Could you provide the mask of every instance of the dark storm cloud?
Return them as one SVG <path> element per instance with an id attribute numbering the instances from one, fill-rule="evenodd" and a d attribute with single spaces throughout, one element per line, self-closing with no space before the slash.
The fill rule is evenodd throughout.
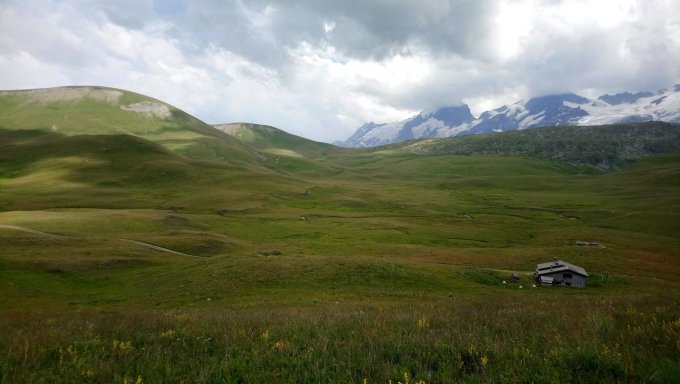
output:
<path id="1" fill-rule="evenodd" d="M 179 2 L 174 0 L 175 7 L 164 6 L 162 13 L 151 1 L 128 1 L 122 2 L 96 2 L 97 6 L 111 21 L 126 27 L 137 28 L 159 19 L 173 23 L 171 30 L 174 36 L 194 44 L 210 44 L 220 46 L 267 66 L 274 67 L 285 65 L 286 51 L 304 42 L 313 46 L 332 45 L 341 55 L 351 58 L 380 60 L 396 54 L 410 54 L 409 47 L 418 46 L 438 55 L 478 56 L 484 53 L 484 42 L 493 23 L 489 16 L 494 12 L 494 2 L 469 0 L 377 1 L 315 1 L 307 0 L 276 2 L 258 0 L 250 1 L 227 0 L 221 1 L 212 0 Z M 325 25 L 333 25 L 332 30 L 326 32 Z"/>
<path id="2" fill-rule="evenodd" d="M 369 58 L 379 59 L 399 53 L 408 53 L 408 47 L 414 45 L 428 48 L 434 52 L 463 55 L 476 54 L 479 49 L 479 41 L 484 39 L 489 22 L 488 17 L 492 8 L 489 1 L 373 1 L 369 2 L 356 0 L 344 1 L 304 1 L 290 2 L 285 6 L 276 8 L 279 15 L 274 22 L 275 33 L 288 45 L 293 45 L 303 39 L 313 43 L 327 42 L 347 56 L 364 59 Z M 336 26 L 331 32 L 325 33 L 324 23 L 332 23 Z"/>

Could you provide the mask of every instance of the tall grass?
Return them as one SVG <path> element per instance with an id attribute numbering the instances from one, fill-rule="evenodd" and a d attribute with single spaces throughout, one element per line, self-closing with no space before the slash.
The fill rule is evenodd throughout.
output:
<path id="1" fill-rule="evenodd" d="M 410 380 L 430 383 L 469 382 L 634 382 L 669 383 L 677 380 L 680 369 L 680 304 L 675 300 L 623 297 L 565 297 L 558 300 L 535 297 L 505 297 L 500 295 L 471 301 L 446 300 L 424 304 L 377 306 L 362 304 L 333 304 L 321 306 L 231 309 L 124 310 L 40 311 L 3 313 L 0 323 L 0 349 L 5 355 L 0 361 L 2 383 L 33 382 L 162 382 L 358 382 L 383 383 Z"/>

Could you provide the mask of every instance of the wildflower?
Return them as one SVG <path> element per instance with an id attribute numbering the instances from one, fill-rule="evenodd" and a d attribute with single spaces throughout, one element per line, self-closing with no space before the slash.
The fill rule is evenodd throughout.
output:
<path id="1" fill-rule="evenodd" d="M 176 332 L 173 330 L 167 330 L 163 332 L 162 331 L 161 336 L 160 334 L 161 338 L 165 338 L 174 336 Z"/>
<path id="2" fill-rule="evenodd" d="M 277 351 L 281 351 L 284 349 L 285 345 L 284 341 L 282 340 L 278 340 L 274 345 L 272 349 L 279 350 Z"/>
<path id="3" fill-rule="evenodd" d="M 269 339 L 269 334 L 268 330 L 265 330 L 260 336 L 261 340 L 266 341 Z"/>
<path id="4" fill-rule="evenodd" d="M 87 369 L 89 370 L 83 370 L 80 375 L 86 378 L 92 378 L 95 376 L 95 372 L 91 369 Z"/>
<path id="5" fill-rule="evenodd" d="M 78 357 L 76 349 L 71 345 L 69 345 L 66 349 L 60 348 L 59 347 L 60 362 L 62 362 L 65 360 L 72 361 L 70 362 L 76 361 Z"/>
<path id="6" fill-rule="evenodd" d="M 672 327 L 679 328 L 680 330 L 680 318 L 676 320 L 671 323 L 672 325 Z"/>
<path id="7" fill-rule="evenodd" d="M 126 353 L 132 351 L 134 348 L 131 342 L 130 341 L 124 342 L 126 341 L 121 341 L 114 339 L 112 343 L 112 347 L 113 351 L 114 351 L 122 353 Z"/>
<path id="8" fill-rule="evenodd" d="M 483 355 L 480 360 L 480 364 L 482 367 L 483 368 L 487 366 L 489 361 L 488 357 L 485 355 Z"/>
<path id="9" fill-rule="evenodd" d="M 423 318 L 418 319 L 416 324 L 418 328 L 426 328 L 428 325 L 428 321 L 425 317 L 421 317 Z"/>
<path id="10" fill-rule="evenodd" d="M 456 365 L 459 370 L 460 370 L 464 367 L 464 363 L 463 363 L 461 354 L 459 353 L 457 353 L 456 356 Z"/>
<path id="11" fill-rule="evenodd" d="M 135 381 L 135 384 L 143 384 L 143 380 L 141 376 L 142 375 L 138 375 Z"/>

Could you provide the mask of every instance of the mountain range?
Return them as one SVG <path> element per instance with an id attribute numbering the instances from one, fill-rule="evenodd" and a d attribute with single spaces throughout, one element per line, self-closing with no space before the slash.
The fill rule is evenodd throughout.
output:
<path id="1" fill-rule="evenodd" d="M 586 126 L 651 121 L 680 122 L 680 83 L 671 88 L 652 92 L 645 91 L 634 93 L 625 92 L 612 95 L 606 94 L 595 99 L 591 99 L 571 93 L 538 97 L 524 100 L 492 110 L 484 112 L 477 117 L 473 116 L 468 105 L 447 106 L 422 112 L 403 121 L 378 124 L 371 121 L 363 125 L 346 141 L 334 144 L 347 147 L 371 147 L 420 138 L 439 138 L 475 134 L 481 134 L 550 126 Z"/>

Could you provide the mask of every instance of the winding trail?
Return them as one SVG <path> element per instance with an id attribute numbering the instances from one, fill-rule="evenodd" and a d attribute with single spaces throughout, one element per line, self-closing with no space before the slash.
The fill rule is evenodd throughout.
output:
<path id="1" fill-rule="evenodd" d="M 46 237 L 77 239 L 112 240 L 130 243 L 158 251 L 168 253 L 184 256 L 198 258 L 202 258 L 202 257 L 181 252 L 166 248 L 156 245 L 136 240 L 122 238 L 108 237 L 101 237 L 95 236 L 91 237 L 81 236 L 71 236 L 54 234 L 35 230 L 21 226 L 9 225 L 0 225 L 0 229 L 7 229 L 19 231 Z"/>

